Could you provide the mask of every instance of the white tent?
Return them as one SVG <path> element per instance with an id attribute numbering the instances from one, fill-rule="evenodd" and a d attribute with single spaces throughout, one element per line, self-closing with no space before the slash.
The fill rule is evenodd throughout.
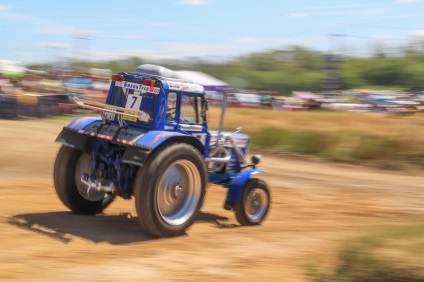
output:
<path id="1" fill-rule="evenodd" d="M 209 75 L 202 72 L 194 71 L 178 70 L 180 71 L 175 71 L 179 78 L 197 84 L 204 86 L 205 91 L 205 95 L 211 105 L 221 105 L 223 98 L 223 91 L 228 85 L 227 83 Z"/>
<path id="2" fill-rule="evenodd" d="M 213 87 L 221 86 L 225 86 L 229 85 L 227 83 L 209 75 L 202 72 L 194 71 L 178 70 L 180 71 L 175 71 L 181 79 L 193 82 L 193 83 L 198 84 L 204 86 L 215 86 Z"/>

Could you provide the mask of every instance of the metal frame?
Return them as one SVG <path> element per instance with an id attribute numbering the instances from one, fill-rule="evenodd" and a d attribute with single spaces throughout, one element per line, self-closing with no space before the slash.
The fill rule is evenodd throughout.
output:
<path id="1" fill-rule="evenodd" d="M 113 113 L 119 116 L 125 116 L 135 118 L 141 121 L 147 122 L 150 117 L 148 114 L 140 110 L 130 110 L 123 107 L 115 106 L 88 100 L 81 99 L 76 97 L 70 97 L 70 100 L 76 104 L 78 106 L 89 109 L 94 110 L 98 110 L 104 112 L 108 112 Z M 138 113 L 140 115 L 132 114 L 134 113 Z M 148 116 L 146 121 L 146 115 Z M 132 113 L 127 113 L 130 112 Z"/>

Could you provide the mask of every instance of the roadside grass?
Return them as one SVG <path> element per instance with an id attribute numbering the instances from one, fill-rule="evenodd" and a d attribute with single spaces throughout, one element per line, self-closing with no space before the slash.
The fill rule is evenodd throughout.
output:
<path id="1" fill-rule="evenodd" d="M 313 262 L 306 266 L 306 270 L 309 277 L 314 281 L 343 281 L 347 282 L 354 281 L 424 281 L 424 223 L 416 223 L 403 226 L 381 228 L 377 230 L 370 231 L 361 236 L 349 239 L 344 241 L 336 259 L 336 266 L 331 270 L 322 265 L 318 266 L 319 262 Z"/>
<path id="2" fill-rule="evenodd" d="M 284 112 L 256 109 L 243 109 L 229 108 L 226 115 L 225 130 L 232 131 L 241 125 L 245 132 L 251 136 L 251 144 L 254 149 L 264 149 L 317 157 L 331 161 L 370 165 L 385 169 L 401 169 L 411 166 L 422 168 L 424 164 L 424 115 L 420 113 L 413 116 L 399 116 L 377 113 L 332 112 L 324 111 L 290 112 Z M 213 112 L 220 110 L 213 108 L 211 116 L 213 120 L 210 124 L 212 128 L 218 124 L 219 114 Z"/>

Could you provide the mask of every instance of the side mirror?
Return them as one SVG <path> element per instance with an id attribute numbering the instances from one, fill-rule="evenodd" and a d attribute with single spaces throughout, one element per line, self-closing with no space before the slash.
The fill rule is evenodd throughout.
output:
<path id="1" fill-rule="evenodd" d="M 253 155 L 251 159 L 253 165 L 257 165 L 260 161 L 262 157 L 261 155 Z"/>

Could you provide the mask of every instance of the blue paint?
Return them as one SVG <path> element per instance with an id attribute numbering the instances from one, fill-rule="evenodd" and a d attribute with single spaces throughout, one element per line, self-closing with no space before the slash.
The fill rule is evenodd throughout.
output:
<path id="1" fill-rule="evenodd" d="M 255 169 L 251 169 L 240 173 L 229 183 L 229 189 L 227 195 L 227 201 L 232 202 L 238 202 L 241 193 L 248 180 L 249 180 L 252 175 L 258 174 L 264 172 L 264 170 Z"/>
<path id="2" fill-rule="evenodd" d="M 74 120 L 66 126 L 69 128 L 71 128 L 75 130 L 82 130 L 90 124 L 97 121 L 101 121 L 101 118 L 99 117 L 81 117 L 74 119 Z"/>

